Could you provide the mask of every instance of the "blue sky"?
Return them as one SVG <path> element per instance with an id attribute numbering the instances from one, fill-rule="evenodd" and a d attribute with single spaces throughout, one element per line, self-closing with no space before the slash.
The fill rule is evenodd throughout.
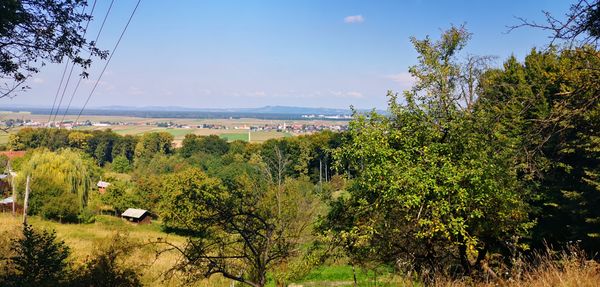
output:
<path id="1" fill-rule="evenodd" d="M 464 52 L 472 54 L 498 56 L 497 65 L 512 54 L 522 58 L 533 47 L 542 46 L 548 42 L 548 33 L 526 27 L 507 34 L 507 26 L 517 23 L 516 16 L 543 21 L 542 9 L 561 16 L 569 8 L 570 1 L 544 1 L 522 0 L 498 1 L 427 1 L 423 0 L 391 1 L 329 1 L 325 0 L 257 1 L 142 0 L 141 5 L 90 102 L 91 107 L 115 105 L 138 106 L 179 106 L 205 108 L 256 107 L 271 105 L 344 108 L 353 105 L 360 108 L 386 108 L 386 90 L 402 91 L 410 86 L 408 67 L 416 63 L 416 55 L 409 41 L 410 36 L 421 38 L 430 35 L 435 38 L 452 24 L 464 24 L 474 36 Z M 26 105 L 51 106 L 64 65 L 48 65 L 29 82 L 30 90 L 11 100 L 2 98 L 2 105 Z M 109 21 L 97 44 L 102 48 L 111 49 L 135 4 L 135 0 L 117 0 L 114 5 Z M 90 71 L 90 78 L 84 82 L 74 101 L 74 106 L 81 106 L 105 62 L 95 61 Z M 110 1 L 98 0 L 95 16 L 88 35 L 95 35 Z M 71 85 L 65 94 L 70 95 Z"/>

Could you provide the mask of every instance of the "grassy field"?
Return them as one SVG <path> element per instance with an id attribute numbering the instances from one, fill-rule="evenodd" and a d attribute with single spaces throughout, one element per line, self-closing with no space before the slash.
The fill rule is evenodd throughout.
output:
<path id="1" fill-rule="evenodd" d="M 55 222 L 43 220 L 37 217 L 30 217 L 29 222 L 36 228 L 55 230 L 58 238 L 64 241 L 71 249 L 74 262 L 80 263 L 96 249 L 110 240 L 118 233 L 126 236 L 134 243 L 147 243 L 158 238 L 162 238 L 177 244 L 185 243 L 185 238 L 174 235 L 168 235 L 162 232 L 158 223 L 154 223 L 146 225 L 135 225 L 111 216 L 98 216 L 96 222 L 92 224 L 60 224 Z M 167 253 L 155 259 L 155 247 L 147 244 L 135 251 L 129 259 L 131 264 L 148 266 L 143 269 L 142 281 L 147 286 L 179 286 L 180 282 L 176 279 L 164 282 L 162 274 L 170 268 L 178 258 L 176 253 Z M 21 225 L 21 217 L 15 218 L 7 213 L 0 213 L 0 235 L 4 232 L 17 231 Z M 216 276 L 210 280 L 200 282 L 195 286 L 229 286 L 230 281 Z"/>
<path id="2" fill-rule="evenodd" d="M 64 241 L 72 250 L 72 260 L 80 264 L 100 246 L 113 238 L 117 233 L 127 236 L 132 242 L 141 243 L 147 243 L 158 238 L 166 239 L 173 243 L 182 245 L 186 242 L 184 237 L 163 233 L 158 222 L 146 225 L 136 225 L 112 216 L 100 215 L 94 224 L 61 224 L 56 222 L 44 220 L 34 216 L 29 218 L 29 223 L 38 228 L 56 231 L 57 238 Z M 162 280 L 162 274 L 172 266 L 178 258 L 176 253 L 166 253 L 155 259 L 155 247 L 149 244 L 138 249 L 129 260 L 132 265 L 148 264 L 147 268 L 143 268 L 143 283 L 148 286 L 179 286 L 180 282 L 176 279 L 166 282 Z M 351 267 L 345 265 L 322 266 L 314 270 L 296 284 L 300 286 L 353 286 L 353 273 Z M 375 278 L 379 282 L 377 286 L 397 286 L 390 283 L 381 283 L 390 281 L 389 273 L 376 275 L 373 271 L 367 271 L 356 269 L 357 279 L 361 286 L 374 286 Z M 8 213 L 0 213 L 0 237 L 5 232 L 16 235 L 21 225 L 21 217 L 14 217 Z M 210 286 L 221 287 L 231 286 L 231 281 L 218 276 L 199 282 L 195 286 Z M 273 281 L 268 286 L 274 286 Z"/>

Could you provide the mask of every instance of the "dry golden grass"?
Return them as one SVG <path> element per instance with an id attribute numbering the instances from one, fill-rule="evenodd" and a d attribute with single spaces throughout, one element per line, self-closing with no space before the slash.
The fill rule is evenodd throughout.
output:
<path id="1" fill-rule="evenodd" d="M 28 221 L 36 228 L 55 230 L 58 238 L 65 241 L 72 251 L 72 260 L 76 263 L 84 262 L 97 248 L 106 244 L 118 233 L 124 235 L 132 242 L 141 245 L 128 259 L 128 265 L 141 267 L 143 283 L 148 286 L 181 286 L 181 281 L 177 278 L 165 281 L 163 275 L 178 259 L 178 255 L 172 252 L 163 254 L 156 259 L 156 246 L 151 244 L 144 244 L 160 237 L 176 244 L 184 244 L 185 238 L 180 236 L 170 235 L 160 231 L 159 225 L 155 223 L 148 225 L 135 225 L 110 216 L 99 216 L 97 222 L 92 224 L 61 224 L 32 217 Z M 582 253 L 576 250 L 571 250 L 553 255 L 539 255 L 536 260 L 536 267 L 522 267 L 518 270 L 513 270 L 511 274 L 521 274 L 514 278 L 491 280 L 487 282 L 478 282 L 471 279 L 457 280 L 445 280 L 439 278 L 433 286 L 442 287 L 457 287 L 476 286 L 481 287 L 504 286 L 531 287 L 593 287 L 600 286 L 600 264 L 594 261 L 586 260 Z M 22 217 L 14 217 L 7 213 L 0 213 L 0 253 L 6 252 L 10 239 L 19 235 Z M 185 286 L 220 287 L 230 286 L 231 281 L 220 277 L 214 277 L 209 280 L 204 280 L 192 285 Z M 381 285 L 383 286 L 423 286 L 409 279 L 394 276 Z M 336 280 L 306 283 L 306 286 L 342 286 L 352 286 Z"/>
<path id="2" fill-rule="evenodd" d="M 56 231 L 57 238 L 64 241 L 71 248 L 71 260 L 78 265 L 83 262 L 101 246 L 106 245 L 118 233 L 127 237 L 132 243 L 140 246 L 128 257 L 127 264 L 134 266 L 139 266 L 142 273 L 142 281 L 145 286 L 180 286 L 181 282 L 178 277 L 165 281 L 163 274 L 172 267 L 179 257 L 175 252 L 162 253 L 159 257 L 154 256 L 158 247 L 147 243 L 160 237 L 176 244 L 184 244 L 186 238 L 179 236 L 166 234 L 160 231 L 159 225 L 155 223 L 148 225 L 135 225 L 110 216 L 98 216 L 98 222 L 91 224 L 62 224 L 55 222 L 43 220 L 37 217 L 30 217 L 28 221 L 34 228 L 38 228 Z M 22 217 L 14 217 L 8 213 L 0 213 L 0 252 L 4 252 L 11 238 L 19 237 Z M 215 277 L 208 280 L 204 280 L 192 286 L 229 286 L 231 280 L 226 280 L 221 277 Z"/>
<path id="3" fill-rule="evenodd" d="M 600 286 L 600 263 L 593 260 L 587 260 L 585 254 L 576 248 L 572 248 L 567 251 L 552 255 L 545 254 L 536 256 L 535 262 L 537 262 L 534 266 L 530 265 L 525 265 L 511 272 L 516 278 L 500 279 L 492 280 L 488 282 L 477 282 L 475 283 L 471 280 L 451 280 L 438 282 L 435 286 L 442 287 L 452 287 L 475 286 L 482 287 L 505 286 L 528 287 L 595 287 Z"/>

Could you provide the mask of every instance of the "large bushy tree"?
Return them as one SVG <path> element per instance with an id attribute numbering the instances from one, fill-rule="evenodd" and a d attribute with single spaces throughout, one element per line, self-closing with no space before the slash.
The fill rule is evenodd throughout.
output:
<path id="1" fill-rule="evenodd" d="M 42 151 L 33 152 L 29 159 L 20 169 L 16 181 L 17 188 L 20 193 L 19 198 L 23 200 L 23 193 L 25 189 L 26 177 L 31 175 L 31 190 L 29 204 L 31 214 L 39 214 L 45 217 L 58 220 L 77 221 L 77 216 L 86 207 L 93 183 L 97 178 L 97 173 L 93 164 L 80 153 L 69 150 L 63 150 L 58 152 Z"/>
<path id="2" fill-rule="evenodd" d="M 521 175 L 522 181 L 533 187 L 532 204 L 535 208 L 532 215 L 539 222 L 532 233 L 534 246 L 542 248 L 545 243 L 558 248 L 570 242 L 578 242 L 592 255 L 600 251 L 600 75 L 600 53 L 590 46 L 579 48 L 559 51 L 554 48 L 544 51 L 533 50 L 521 64 L 514 57 L 507 60 L 502 68 L 488 71 L 482 79 L 482 91 L 478 109 L 488 114 L 490 125 L 494 125 L 501 135 L 514 139 L 519 151 L 515 165 Z"/>
<path id="3" fill-rule="evenodd" d="M 334 202 L 328 218 L 329 230 L 339 239 L 353 260 L 363 262 L 370 260 L 394 264 L 398 267 L 407 264 L 424 275 L 434 272 L 453 272 L 468 273 L 475 269 L 485 269 L 486 255 L 493 252 L 507 253 L 509 248 L 517 247 L 520 237 L 524 235 L 529 227 L 525 203 L 527 192 L 518 180 L 513 164 L 513 142 L 499 135 L 475 112 L 473 89 L 462 89 L 472 69 L 465 69 L 457 59 L 459 52 L 467 42 L 469 35 L 462 27 L 451 27 L 438 41 L 411 39 L 419 55 L 419 63 L 409 69 L 416 81 L 414 88 L 404 94 L 404 103 L 399 102 L 396 95 L 389 93 L 389 115 L 384 116 L 373 112 L 366 115 L 355 114 L 341 147 L 336 152 L 336 157 L 354 177 L 348 194 Z"/>
<path id="4" fill-rule="evenodd" d="M 162 216 L 166 226 L 188 232 L 192 234 L 184 248 L 172 246 L 183 254 L 183 260 L 173 269 L 185 273 L 191 281 L 209 277 L 215 274 L 253 286 L 266 286 L 268 272 L 298 252 L 302 236 L 308 230 L 316 209 L 316 202 L 313 185 L 303 180 L 287 179 L 280 189 L 264 179 L 265 175 L 246 164 L 228 166 L 238 171 L 234 173 L 226 172 L 224 176 L 236 174 L 226 185 L 221 180 L 209 177 L 199 169 L 191 169 L 168 176 L 164 183 Z"/>

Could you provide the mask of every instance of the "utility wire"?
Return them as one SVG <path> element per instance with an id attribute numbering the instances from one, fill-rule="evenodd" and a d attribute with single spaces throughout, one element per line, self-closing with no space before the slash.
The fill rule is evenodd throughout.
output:
<path id="1" fill-rule="evenodd" d="M 68 67 L 69 63 L 69 59 L 67 59 L 67 61 L 65 65 L 57 91 L 55 95 L 55 96 L 52 108 L 50 112 L 48 122 L 50 123 L 52 116 L 54 112 L 54 107 L 55 109 L 57 98 L 58 100 L 58 95 L 60 92 L 64 78 L 66 74 L 66 71 Z"/>
<path id="2" fill-rule="evenodd" d="M 77 91 L 83 79 L 83 77 L 79 77 L 79 79 L 71 95 L 70 99 L 61 119 L 61 124 L 63 123 L 71 105 Z M 94 41 L 94 45 L 96 45 L 105 25 L 107 19 L 110 13 L 114 3 L 114 0 L 112 0 L 106 12 L 100 27 Z M 90 51 L 90 53 L 88 57 L 88 60 L 90 60 L 92 55 L 92 51 Z M 94 2 L 94 7 L 96 4 L 96 0 Z"/>
<path id="3" fill-rule="evenodd" d="M 72 62 L 71 68 L 62 92 L 58 105 L 56 108 L 56 112 L 53 119 L 52 120 L 52 122 L 55 122 L 58 114 L 60 110 L 65 93 L 69 84 L 72 73 L 76 63 Z M 85 38 L 89 24 L 91 20 L 91 18 L 94 12 L 97 0 L 94 0 L 91 11 L 90 12 L 90 19 L 89 17 L 87 21 L 83 32 L 83 36 L 81 37 Z M 85 11 L 85 6 L 82 12 L 83 14 Z M 52 111 L 50 115 L 52 117 Z"/>
<path id="4" fill-rule="evenodd" d="M 79 112 L 79 113 L 75 121 L 76 122 L 78 121 L 80 117 L 87 105 L 96 88 L 104 73 L 107 67 L 115 53 L 115 52 L 123 37 L 134 15 L 138 8 L 141 1 L 142 0 L 138 0 L 135 7 L 132 12 L 125 26 L 114 47 L 106 63 L 94 85 L 83 106 Z"/>

